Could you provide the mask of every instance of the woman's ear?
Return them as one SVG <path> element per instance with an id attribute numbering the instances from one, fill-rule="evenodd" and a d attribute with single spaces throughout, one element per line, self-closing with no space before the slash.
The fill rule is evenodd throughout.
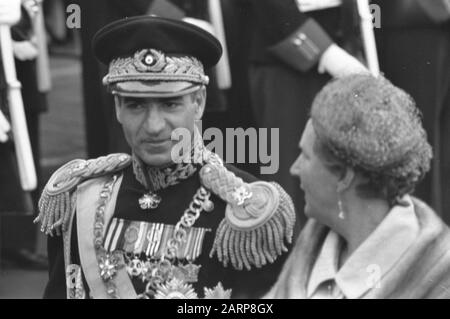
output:
<path id="1" fill-rule="evenodd" d="M 194 93 L 194 103 L 196 108 L 195 113 L 195 119 L 200 121 L 202 117 L 204 112 L 206 101 L 206 87 L 202 86 L 199 90 Z"/>
<path id="2" fill-rule="evenodd" d="M 337 192 L 340 193 L 346 190 L 351 186 L 355 179 L 356 174 L 353 168 L 351 167 L 345 167 L 345 168 L 337 184 Z"/>

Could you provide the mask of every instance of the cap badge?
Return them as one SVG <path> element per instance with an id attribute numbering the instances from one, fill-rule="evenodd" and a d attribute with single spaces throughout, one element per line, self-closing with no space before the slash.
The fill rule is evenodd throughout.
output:
<path id="1" fill-rule="evenodd" d="M 204 73 L 203 65 L 199 60 L 192 56 L 174 56 L 168 55 L 158 50 L 149 48 L 137 51 L 132 56 L 124 57 L 119 57 L 111 61 L 109 68 L 109 73 L 104 77 L 103 82 L 105 85 L 109 85 L 121 82 L 134 81 L 184 81 L 202 84 L 208 84 L 209 80 Z"/>
<path id="2" fill-rule="evenodd" d="M 154 57 L 150 54 L 147 54 L 144 59 L 144 63 L 148 66 L 152 66 L 155 62 L 155 61 Z"/>
<path id="3" fill-rule="evenodd" d="M 134 64 L 137 71 L 142 72 L 159 72 L 165 67 L 166 63 L 165 55 L 163 53 L 153 49 L 145 49 L 139 51 L 135 53 L 134 60 Z"/>

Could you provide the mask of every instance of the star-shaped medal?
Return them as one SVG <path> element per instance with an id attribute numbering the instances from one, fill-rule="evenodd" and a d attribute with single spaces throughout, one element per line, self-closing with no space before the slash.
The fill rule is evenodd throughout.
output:
<path id="1" fill-rule="evenodd" d="M 215 288 L 212 289 L 204 287 L 204 292 L 205 296 L 204 299 L 231 299 L 231 296 L 232 290 L 230 289 L 225 290 L 222 285 L 220 281 Z"/>
<path id="2" fill-rule="evenodd" d="M 150 192 L 145 194 L 140 198 L 139 197 L 139 202 L 140 208 L 144 210 L 153 209 L 157 208 L 162 199 L 161 198 L 160 196 L 154 193 Z"/>
<path id="3" fill-rule="evenodd" d="M 105 253 L 100 256 L 99 261 L 99 265 L 98 263 L 101 278 L 105 281 L 107 281 L 113 278 L 117 272 L 117 270 L 121 268 L 122 264 L 121 261 L 121 256 L 120 252 L 114 252 L 112 253 Z"/>

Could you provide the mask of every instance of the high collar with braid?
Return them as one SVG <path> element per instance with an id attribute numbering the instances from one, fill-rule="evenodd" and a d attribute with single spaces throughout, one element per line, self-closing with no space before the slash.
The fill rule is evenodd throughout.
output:
<path id="1" fill-rule="evenodd" d="M 136 178 L 139 182 L 149 190 L 153 192 L 160 190 L 179 183 L 179 182 L 188 178 L 194 174 L 204 163 L 204 156 L 203 156 L 205 148 L 200 133 L 196 128 L 194 131 L 194 136 L 193 147 L 190 147 L 190 153 L 188 149 L 187 155 L 181 156 L 177 162 L 178 163 L 171 163 L 162 167 L 154 167 L 147 165 L 134 153 L 132 157 L 133 171 Z"/>

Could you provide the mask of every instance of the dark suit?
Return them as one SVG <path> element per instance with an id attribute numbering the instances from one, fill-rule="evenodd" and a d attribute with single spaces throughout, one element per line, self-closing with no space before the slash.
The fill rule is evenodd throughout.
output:
<path id="1" fill-rule="evenodd" d="M 278 128 L 280 133 L 279 149 L 280 165 L 277 173 L 262 178 L 274 179 L 283 186 L 293 199 L 298 210 L 302 211 L 304 204 L 303 195 L 300 190 L 298 180 L 290 175 L 289 168 L 299 154 L 298 144 L 309 115 L 309 109 L 315 95 L 331 77 L 317 73 L 317 63 L 323 53 L 331 43 L 335 42 L 344 47 L 354 47 L 353 43 L 357 37 L 354 33 L 354 3 L 350 1 L 344 1 L 344 6 L 305 13 L 300 12 L 295 0 L 250 0 L 246 9 L 248 17 L 252 23 L 251 30 L 251 40 L 249 60 L 250 65 L 249 72 L 250 94 L 251 102 L 257 126 L 267 128 Z"/>
<path id="2" fill-rule="evenodd" d="M 422 113 L 423 124 L 433 149 L 432 169 L 418 186 L 415 195 L 428 203 L 440 214 L 450 211 L 450 145 L 448 140 L 450 131 L 450 22 L 438 23 L 429 15 L 421 4 L 432 5 L 434 1 L 404 0 L 394 1 L 375 1 L 381 7 L 381 28 L 376 30 L 377 40 L 381 69 L 387 78 L 412 96 Z M 442 215 L 448 224 L 450 220 L 450 215 Z"/>

